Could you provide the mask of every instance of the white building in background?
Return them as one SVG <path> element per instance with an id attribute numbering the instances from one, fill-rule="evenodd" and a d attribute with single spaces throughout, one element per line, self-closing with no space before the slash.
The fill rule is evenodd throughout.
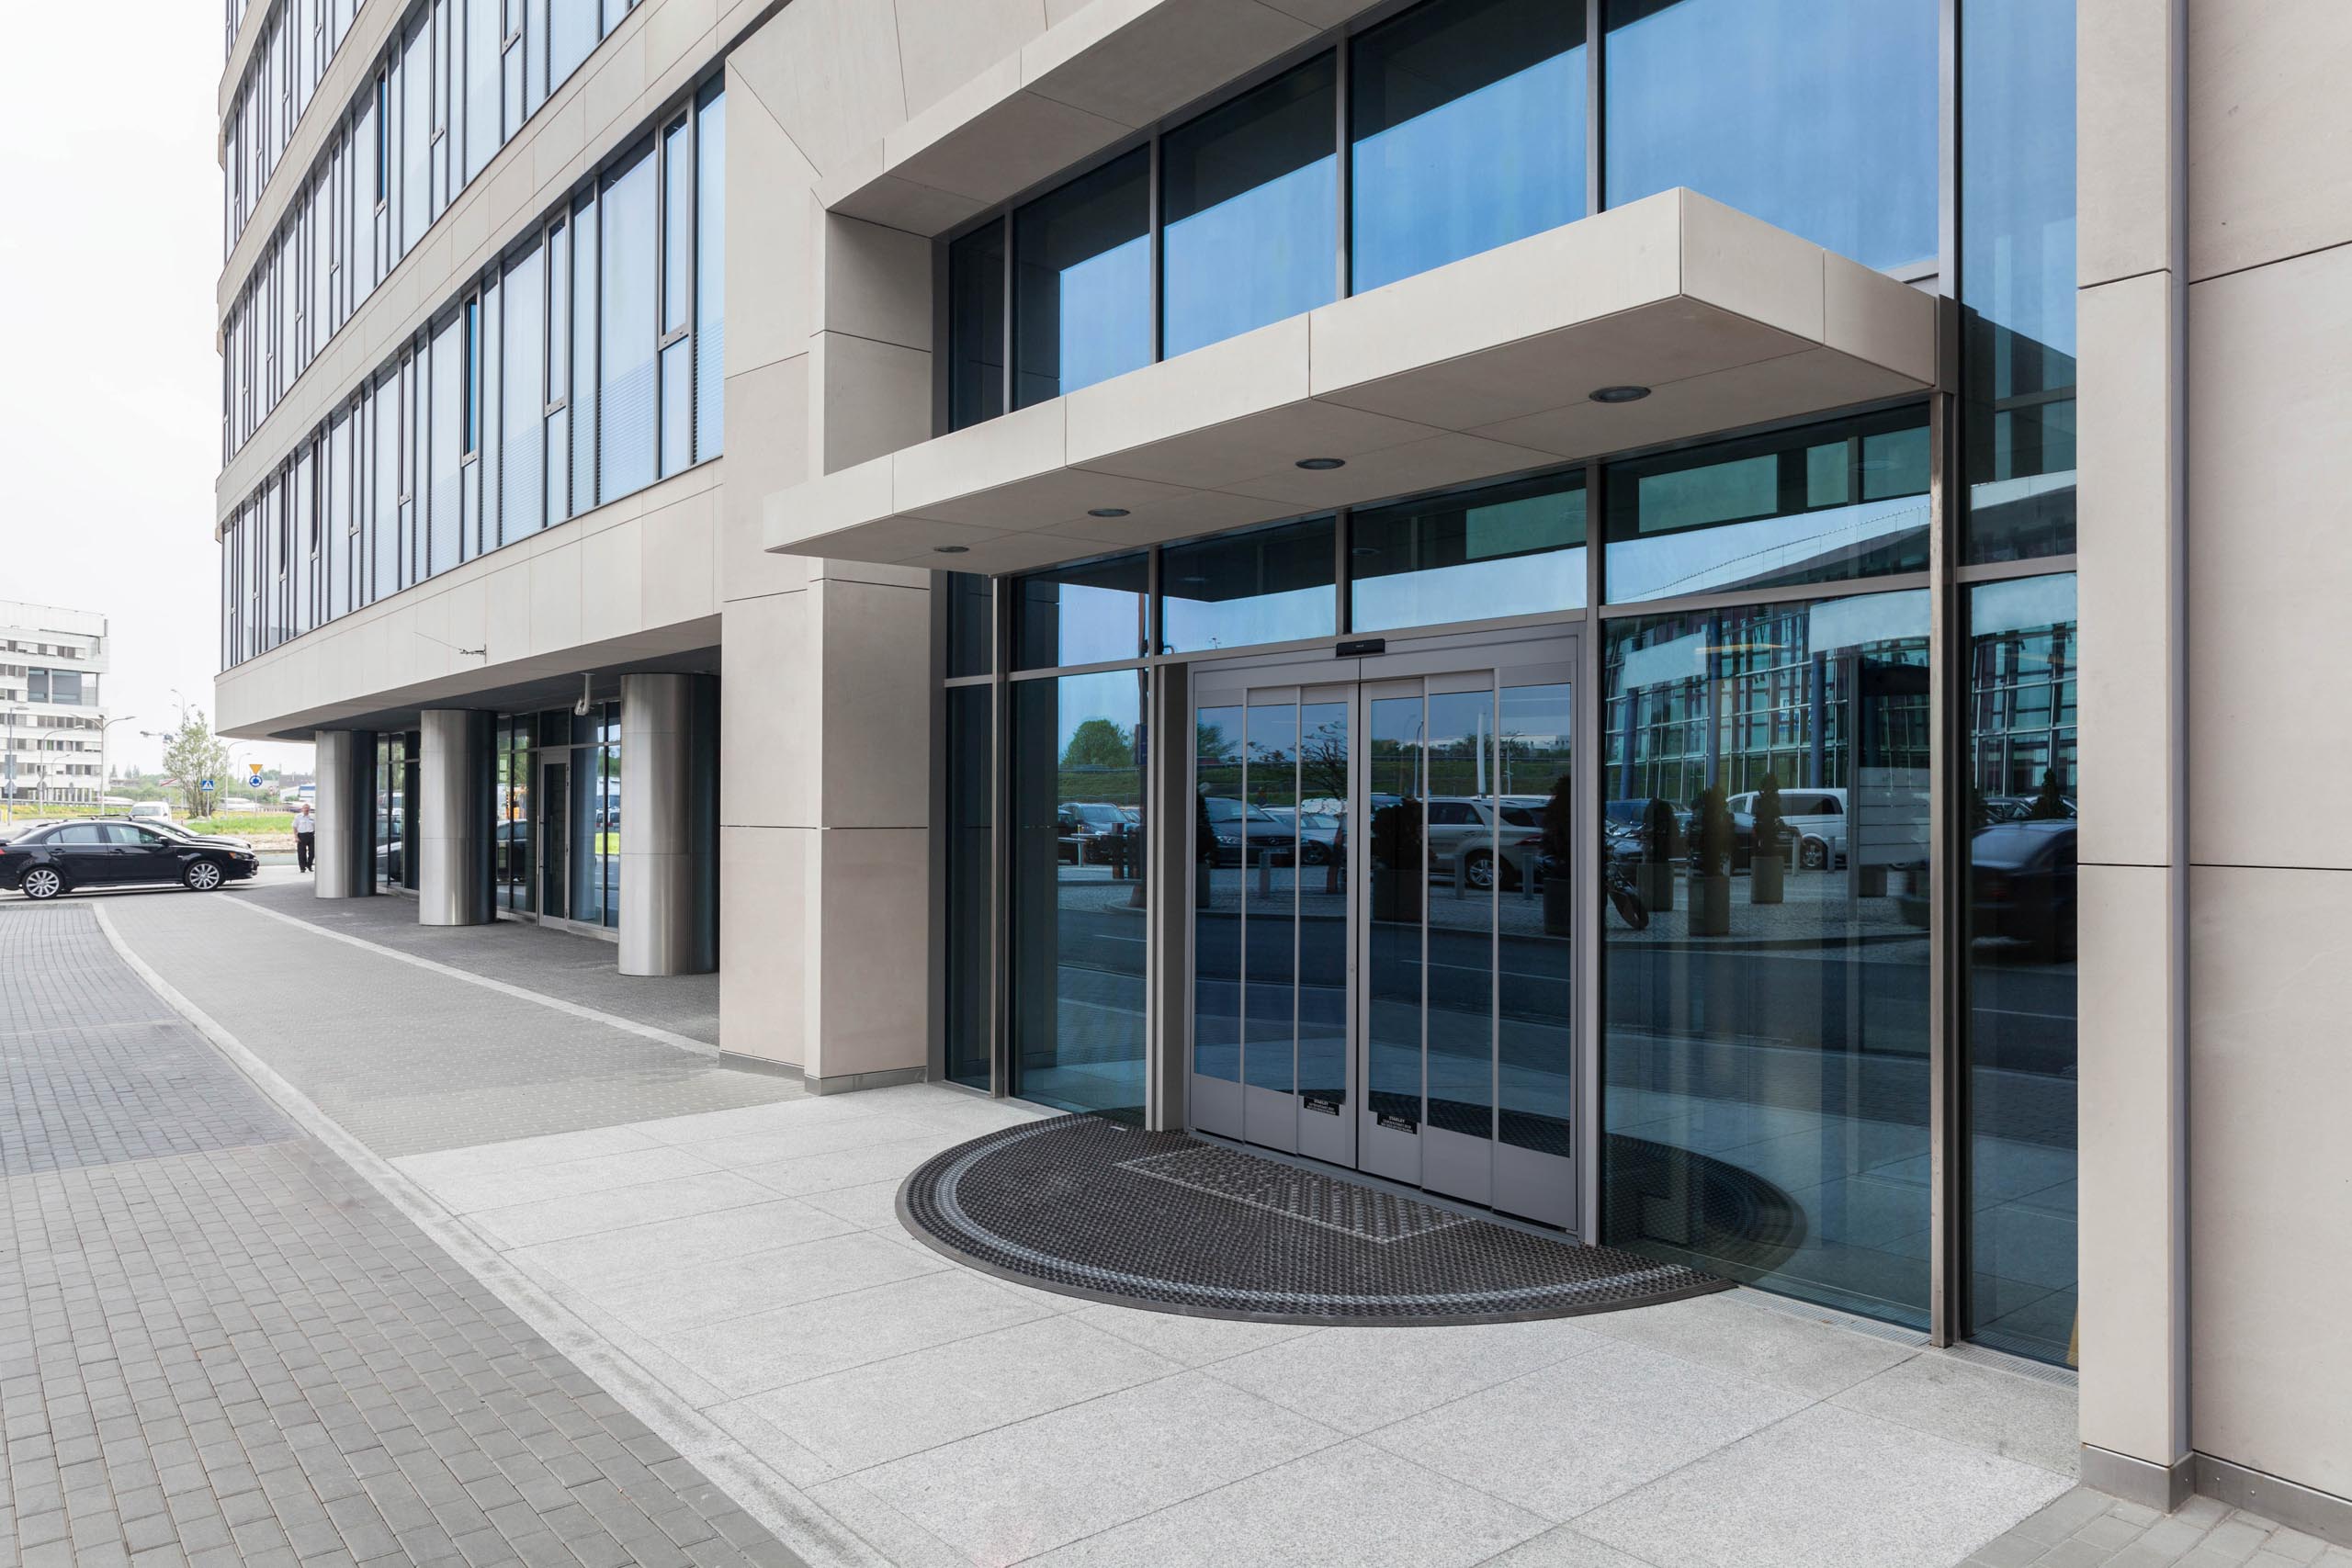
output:
<path id="1" fill-rule="evenodd" d="M 0 600 L 0 790 L 8 799 L 62 804 L 96 804 L 102 788 L 104 721 L 100 677 L 107 671 L 107 628 L 103 615 L 47 605 Z"/>

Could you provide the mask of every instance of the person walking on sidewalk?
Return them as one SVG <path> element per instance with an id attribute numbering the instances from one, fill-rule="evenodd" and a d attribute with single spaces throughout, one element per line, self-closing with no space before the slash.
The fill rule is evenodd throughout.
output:
<path id="1" fill-rule="evenodd" d="M 311 807 L 307 802 L 298 806 L 293 824 L 298 857 L 298 870 L 307 873 L 312 871 L 314 866 L 315 820 Z"/>

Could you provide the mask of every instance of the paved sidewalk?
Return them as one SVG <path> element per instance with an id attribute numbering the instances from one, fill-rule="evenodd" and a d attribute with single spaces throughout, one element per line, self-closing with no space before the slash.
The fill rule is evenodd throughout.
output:
<path id="1" fill-rule="evenodd" d="M 2073 1391 L 1740 1292 L 1636 1313 L 1472 1328 L 1324 1330 L 1200 1319 L 1090 1304 L 964 1270 L 903 1234 L 892 1208 L 899 1179 L 933 1151 L 1035 1112 L 926 1085 L 817 1099 L 777 1078 L 741 1078 L 629 1035 L 220 901 L 165 897 L 107 902 L 109 919 L 168 984 L 381 1157 L 469 1260 L 660 1430 L 753 1501 L 817 1568 L 1007 1563 L 1440 1568 L 1950 1567 L 2073 1486 Z"/>
<path id="2" fill-rule="evenodd" d="M 2352 1552 L 2243 1510 L 2233 1510 L 2210 1497 L 2195 1496 L 2170 1517 L 2080 1487 L 2061 1497 L 2009 1532 L 1978 1549 L 1960 1568 L 2352 1568 Z"/>
<path id="3" fill-rule="evenodd" d="M 540 1336 L 342 1160 L 306 1134 L 134 976 L 107 942 L 89 901 L 0 908 L 0 1061 L 8 1083 L 0 1190 L 8 1221 L 0 1258 L 0 1564 L 227 1568 L 368 1563 L 790 1563 L 797 1561 L 763 1527 Z"/>

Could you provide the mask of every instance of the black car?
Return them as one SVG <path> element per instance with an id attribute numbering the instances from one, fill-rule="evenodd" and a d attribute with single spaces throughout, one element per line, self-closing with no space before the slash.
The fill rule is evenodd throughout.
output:
<path id="1" fill-rule="evenodd" d="M 1973 936 L 2007 938 L 2024 942 L 2041 956 L 2056 959 L 2073 956 L 2076 944 L 2076 821 L 2062 818 L 2001 822 L 1977 831 L 1972 842 Z"/>
<path id="2" fill-rule="evenodd" d="M 129 820 L 67 822 L 40 829 L 0 844 L 0 889 L 19 891 L 31 899 L 44 900 L 74 889 L 87 886 L 178 883 L 198 892 L 217 889 L 226 881 L 251 877 L 258 867 L 254 852 L 236 840 L 201 836 L 167 834 Z"/>

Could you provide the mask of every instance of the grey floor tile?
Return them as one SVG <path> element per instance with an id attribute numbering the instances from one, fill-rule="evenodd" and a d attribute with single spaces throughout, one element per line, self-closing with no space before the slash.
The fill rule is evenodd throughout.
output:
<path id="1" fill-rule="evenodd" d="M 1581 1322 L 1590 1332 L 1663 1351 L 1747 1378 L 1790 1388 L 1817 1398 L 1835 1393 L 1896 1366 L 1917 1352 L 1915 1348 L 1822 1320 L 1809 1320 L 1787 1310 L 1742 1299 L 1746 1292 L 1731 1292 L 1627 1311 L 1592 1314 Z"/>
<path id="2" fill-rule="evenodd" d="M 452 1213 L 467 1214 L 610 1191 L 715 1171 L 719 1168 L 685 1150 L 660 1144 L 644 1147 L 535 1167 L 446 1176 L 424 1183 L 438 1202 Z"/>
<path id="3" fill-rule="evenodd" d="M 689 1269 L 698 1276 L 714 1264 L 849 1231 L 850 1225 L 797 1200 L 763 1196 L 753 1201 L 514 1248 L 509 1256 L 545 1276 L 599 1292 L 604 1288 L 647 1279 L 682 1280 Z"/>
<path id="4" fill-rule="evenodd" d="M 1198 1367 L 1317 1332 L 1313 1325 L 1253 1323 L 1098 1303 L 1081 1307 L 1071 1315 L 1185 1366 Z"/>
<path id="5" fill-rule="evenodd" d="M 902 1180 L 897 1177 L 855 1186 L 808 1193 L 803 1201 L 861 1229 L 883 1229 L 904 1233 L 895 1204 Z"/>
<path id="6" fill-rule="evenodd" d="M 956 1139 L 935 1132 L 912 1138 L 848 1148 L 827 1154 L 805 1155 L 743 1168 L 741 1174 L 781 1194 L 800 1196 L 899 1180 Z"/>
<path id="7" fill-rule="evenodd" d="M 1732 1568 L 1946 1568 L 2064 1491 L 2068 1483 L 2049 1472 L 1831 1404 L 1816 1404 L 1577 1518 L 1577 1529 L 1647 1562 Z"/>
<path id="8" fill-rule="evenodd" d="M 844 1221 L 810 1210 L 837 1229 L 835 1235 L 673 1272 L 621 1278 L 605 1285 L 582 1285 L 583 1292 L 615 1315 L 646 1332 L 688 1329 L 955 1268 L 946 1258 L 928 1248 L 905 1247 L 876 1233 L 849 1229 Z"/>
<path id="9" fill-rule="evenodd" d="M 2078 1472 L 2079 1433 L 2076 1395 L 2073 1390 L 1997 1370 L 1976 1366 L 1930 1350 L 1834 1396 L 1836 1404 L 1911 1426 L 1993 1453 L 2034 1463 L 2071 1478 Z"/>
<path id="10" fill-rule="evenodd" d="M 594 1235 L 688 1215 L 744 1208 L 767 1201 L 775 1195 L 737 1172 L 713 1169 L 641 1183 L 483 1209 L 465 1216 L 472 1226 L 502 1248 L 514 1248 Z"/>
<path id="11" fill-rule="evenodd" d="M 1640 1347 L 1611 1344 L 1418 1415 L 1368 1435 L 1366 1441 L 1561 1523 L 1797 1411 L 1810 1402 L 1806 1396 L 1739 1378 Z"/>
<path id="12" fill-rule="evenodd" d="M 1055 1550 L 1035 1560 L 1043 1568 L 1469 1568 L 1545 1529 L 1541 1518 L 1363 1443 L 1345 1442 Z"/>
<path id="13" fill-rule="evenodd" d="M 1654 1567 L 1580 1533 L 1573 1526 L 1562 1525 L 1489 1560 L 1482 1568 L 1650 1568 Z"/>
<path id="14" fill-rule="evenodd" d="M 1365 1432 L 1560 1360 L 1590 1353 L 1604 1342 L 1559 1319 L 1546 1322 L 1435 1328 L 1330 1328 L 1209 1364 L 1204 1371 L 1351 1435 Z"/>
<path id="15" fill-rule="evenodd" d="M 1197 1373 L 1182 1373 L 1059 1409 L 880 1466 L 859 1476 L 865 1486 L 978 1562 L 1009 1562 L 1084 1538 L 1340 1441 L 1339 1435 L 1291 1412 Z"/>

